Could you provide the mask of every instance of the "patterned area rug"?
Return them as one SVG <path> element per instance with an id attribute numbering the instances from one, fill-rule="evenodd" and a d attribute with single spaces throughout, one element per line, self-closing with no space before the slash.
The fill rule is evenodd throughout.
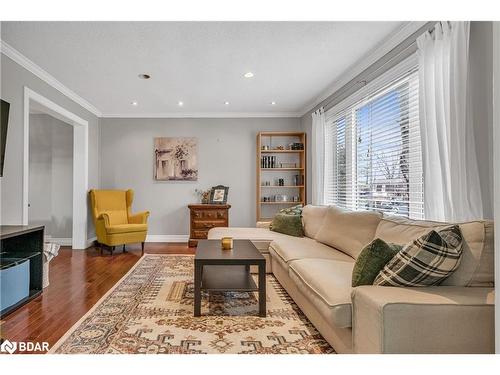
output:
<path id="1" fill-rule="evenodd" d="M 193 256 L 146 255 L 52 348 L 51 353 L 69 354 L 74 353 L 171 353 L 175 354 L 232 353 L 252 354 L 307 353 L 334 353 L 332 349 L 296 305 L 272 275 L 267 275 L 267 318 L 257 317 L 258 307 L 257 293 L 240 292 L 203 294 L 202 302 L 202 317 L 193 317 Z"/>

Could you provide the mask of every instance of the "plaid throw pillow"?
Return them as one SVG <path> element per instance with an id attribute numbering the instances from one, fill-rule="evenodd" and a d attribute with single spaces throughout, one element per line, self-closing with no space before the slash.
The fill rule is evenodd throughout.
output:
<path id="1" fill-rule="evenodd" d="M 404 286 L 408 287 L 437 285 L 454 272 L 459 267 L 462 251 L 462 245 L 463 241 L 461 229 L 456 225 L 441 230 L 437 232 L 433 230 L 403 247 L 385 266 L 379 273 L 374 281 L 373 285 L 390 286 Z"/>

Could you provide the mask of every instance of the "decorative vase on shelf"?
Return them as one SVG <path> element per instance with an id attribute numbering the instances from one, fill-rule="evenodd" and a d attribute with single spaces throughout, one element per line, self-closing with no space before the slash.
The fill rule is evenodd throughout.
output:
<path id="1" fill-rule="evenodd" d="M 201 204 L 208 204 L 209 202 L 210 194 L 210 190 L 203 190 L 195 189 L 195 192 Z"/>

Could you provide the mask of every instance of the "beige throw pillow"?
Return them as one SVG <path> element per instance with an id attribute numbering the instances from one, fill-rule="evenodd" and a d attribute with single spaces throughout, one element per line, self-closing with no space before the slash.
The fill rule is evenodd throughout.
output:
<path id="1" fill-rule="evenodd" d="M 333 247 L 347 254 L 356 259 L 364 247 L 374 239 L 375 232 L 382 216 L 381 213 L 373 211 L 353 211 L 341 209 L 330 205 L 326 214 L 322 225 L 316 235 L 316 240 Z"/>

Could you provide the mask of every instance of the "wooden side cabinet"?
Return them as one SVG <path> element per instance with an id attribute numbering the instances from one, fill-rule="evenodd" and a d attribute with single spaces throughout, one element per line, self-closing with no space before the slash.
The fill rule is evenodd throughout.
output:
<path id="1" fill-rule="evenodd" d="M 211 228 L 218 227 L 228 227 L 229 221 L 229 213 L 230 205 L 222 204 L 192 204 L 188 206 L 190 213 L 190 237 L 188 243 L 189 247 L 196 247 L 199 239 L 207 239 L 208 232 Z"/>

